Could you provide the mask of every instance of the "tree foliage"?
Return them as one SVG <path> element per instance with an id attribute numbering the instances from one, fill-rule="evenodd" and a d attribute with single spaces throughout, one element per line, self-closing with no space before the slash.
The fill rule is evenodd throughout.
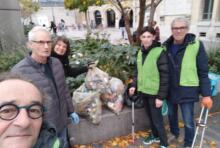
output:
<path id="1" fill-rule="evenodd" d="M 71 10 L 75 9 L 79 9 L 80 12 L 84 12 L 86 21 L 86 24 L 88 32 L 89 32 L 90 29 L 89 28 L 88 20 L 87 15 L 87 11 L 89 6 L 102 6 L 100 5 L 104 4 L 104 0 L 64 0 L 64 2 L 65 8 Z"/>
<path id="2" fill-rule="evenodd" d="M 102 6 L 100 5 L 104 4 L 104 0 L 65 0 L 64 3 L 66 9 L 71 9 L 69 10 L 75 9 L 79 9 L 80 12 L 85 12 L 87 11 L 89 6 L 94 6 L 92 5 L 98 6 Z"/>
<path id="3" fill-rule="evenodd" d="M 36 12 L 40 9 L 40 7 L 38 3 L 31 0 L 19 0 L 19 4 L 21 9 L 21 14 L 22 18 L 26 19 L 27 18 L 31 17 L 32 14 Z"/>

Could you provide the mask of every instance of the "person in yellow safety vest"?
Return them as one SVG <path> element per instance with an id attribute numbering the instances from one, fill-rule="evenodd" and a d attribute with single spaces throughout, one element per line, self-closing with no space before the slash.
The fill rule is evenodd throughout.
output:
<path id="1" fill-rule="evenodd" d="M 160 148 L 164 148 L 168 147 L 167 137 L 163 122 L 163 117 L 161 111 L 163 101 L 166 97 L 168 92 L 169 82 L 168 60 L 164 49 L 159 42 L 155 41 L 156 32 L 153 28 L 149 27 L 144 27 L 140 34 L 141 48 L 138 52 L 137 57 L 137 69 L 134 75 L 134 80 L 129 90 L 129 96 L 135 95 L 136 90 L 142 98 L 148 115 L 149 116 L 152 133 L 144 139 L 143 143 L 147 145 L 152 144 L 150 143 L 156 142 L 160 143 Z"/>
<path id="2" fill-rule="evenodd" d="M 201 93 L 202 99 L 202 105 L 210 109 L 212 106 L 212 101 L 210 97 L 211 96 L 210 83 L 208 76 L 208 58 L 206 53 L 202 42 L 196 39 L 196 37 L 194 34 L 188 33 L 189 29 L 189 22 L 185 17 L 180 17 L 174 19 L 171 24 L 171 28 L 172 34 L 164 43 L 168 56 L 170 76 L 170 87 L 167 99 L 168 105 L 168 114 L 170 127 L 170 131 L 172 136 L 168 137 L 168 142 L 171 142 L 172 140 L 176 141 L 179 136 L 178 117 L 178 106 L 180 107 L 182 114 L 184 125 L 185 138 L 184 139 L 184 147 L 191 147 L 194 135 L 195 124 L 194 123 L 194 103 L 199 101 L 199 96 Z"/>

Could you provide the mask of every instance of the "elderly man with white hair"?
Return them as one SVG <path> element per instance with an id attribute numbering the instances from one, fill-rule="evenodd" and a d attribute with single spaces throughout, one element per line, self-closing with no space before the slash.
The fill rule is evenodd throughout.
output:
<path id="1" fill-rule="evenodd" d="M 62 65 L 58 59 L 50 57 L 51 51 L 51 46 L 52 42 L 51 39 L 50 34 L 44 27 L 36 26 L 29 32 L 28 37 L 27 47 L 31 50 L 30 54 L 25 57 L 25 58 L 15 65 L 12 69 L 12 73 L 16 73 L 21 74 L 28 78 L 32 80 L 35 85 L 36 85 L 46 94 L 53 100 L 49 101 L 45 104 L 47 111 L 44 117 L 44 120 L 54 127 L 55 127 L 58 137 L 66 144 L 62 147 L 69 147 L 68 136 L 67 131 L 68 117 L 70 117 L 73 123 L 78 123 L 79 119 L 78 115 L 74 111 L 71 99 L 70 93 L 66 84 L 65 81 L 64 71 Z"/>

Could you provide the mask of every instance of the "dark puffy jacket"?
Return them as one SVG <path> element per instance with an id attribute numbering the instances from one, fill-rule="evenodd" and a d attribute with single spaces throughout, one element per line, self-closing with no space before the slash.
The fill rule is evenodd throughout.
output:
<path id="1" fill-rule="evenodd" d="M 162 100 L 166 98 L 167 96 L 169 85 L 169 76 L 168 61 L 167 56 L 165 52 L 166 51 L 162 51 L 160 57 L 158 58 L 157 65 L 159 71 L 160 77 L 160 84 L 158 94 L 155 96 L 147 94 L 144 95 L 147 95 L 151 98 L 158 98 Z M 144 49 L 144 47 L 142 47 L 142 58 L 143 60 L 142 62 L 143 64 L 148 54 L 151 49 L 157 47 L 161 47 L 161 44 L 158 42 L 154 42 L 148 49 Z M 136 87 L 137 85 L 137 64 L 136 66 L 136 70 L 134 74 L 134 81 L 132 85 L 130 86 Z"/>
<path id="2" fill-rule="evenodd" d="M 57 140 L 60 142 L 60 148 L 61 148 L 65 147 L 63 145 L 63 143 L 65 143 L 60 140 L 58 140 L 57 133 L 56 132 L 54 128 L 45 123 L 44 122 L 41 128 L 39 136 L 35 145 L 34 144 L 34 148 L 53 148 L 54 146 L 54 144 Z"/>
<path id="3" fill-rule="evenodd" d="M 59 55 L 54 52 L 52 52 L 51 56 L 54 57 L 58 58 L 60 61 L 62 63 L 66 78 L 67 77 L 76 77 L 81 74 L 87 72 L 88 70 L 87 66 L 77 67 L 71 67 L 69 64 L 69 62 L 68 55 L 62 55 L 64 56 Z"/>
<path id="4" fill-rule="evenodd" d="M 180 77 L 181 65 L 184 53 L 187 46 L 187 45 L 195 42 L 195 35 L 193 34 L 187 34 L 184 40 L 184 42 L 180 47 L 180 49 L 178 49 L 177 53 L 174 57 L 171 53 L 170 48 L 173 43 L 173 37 L 171 36 L 168 40 L 164 42 L 164 46 L 166 46 L 169 61 L 170 79 L 170 87 L 169 91 L 168 98 L 171 102 L 176 103 L 191 102 L 195 102 L 199 100 L 199 93 L 203 96 L 209 96 L 211 95 L 210 86 L 210 82 L 208 76 L 208 58 L 204 48 L 203 44 L 200 40 L 200 44 L 198 54 L 196 59 L 197 67 L 197 71 L 199 78 L 199 87 L 184 87 L 179 85 Z"/>
<path id="5" fill-rule="evenodd" d="M 45 116 L 44 120 L 49 123 L 52 127 L 54 127 L 57 133 L 59 133 L 63 131 L 67 126 L 68 120 L 68 115 L 74 111 L 73 105 L 71 99 L 70 93 L 66 84 L 65 79 L 64 73 L 62 65 L 58 59 L 54 58 L 48 58 L 48 62 L 52 70 L 52 71 L 55 81 L 57 88 L 58 93 L 58 97 L 57 98 L 56 89 L 52 81 L 48 78 L 47 77 L 44 72 L 45 68 L 44 68 L 43 64 L 40 64 L 35 61 L 28 54 L 28 56 L 15 65 L 12 69 L 12 73 L 16 73 L 21 74 L 33 81 L 33 83 L 39 87 L 43 92 L 51 98 L 51 100 L 45 100 L 45 106 L 47 110 L 45 114 Z"/>

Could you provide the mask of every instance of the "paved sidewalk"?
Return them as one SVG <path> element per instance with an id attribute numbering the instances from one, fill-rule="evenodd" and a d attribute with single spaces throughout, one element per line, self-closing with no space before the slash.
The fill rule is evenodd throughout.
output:
<path id="1" fill-rule="evenodd" d="M 220 125 L 219 127 L 220 119 L 220 112 L 218 112 L 210 115 L 209 115 L 207 123 L 207 128 L 205 132 L 203 144 L 202 148 L 219 148 L 220 146 Z M 155 143 L 150 145 L 145 145 L 141 142 L 145 139 L 142 137 L 137 139 L 136 139 L 134 144 L 130 144 L 129 146 L 122 148 L 158 148 L 159 146 L 159 145 Z M 184 133 L 183 128 L 181 128 L 179 140 L 175 143 L 170 143 L 169 148 L 183 148 L 183 135 Z M 97 143 L 85 146 L 81 145 L 81 147 L 88 148 L 107 148 L 102 144 L 106 142 L 105 141 L 103 142 Z M 200 137 L 201 135 L 201 129 L 200 132 L 198 135 L 198 140 L 196 140 L 196 144 L 195 148 L 199 148 Z M 122 147 L 118 146 L 108 146 L 108 148 L 120 148 Z M 78 148 L 80 146 L 76 147 Z M 169 136 L 169 133 L 168 134 Z"/>

